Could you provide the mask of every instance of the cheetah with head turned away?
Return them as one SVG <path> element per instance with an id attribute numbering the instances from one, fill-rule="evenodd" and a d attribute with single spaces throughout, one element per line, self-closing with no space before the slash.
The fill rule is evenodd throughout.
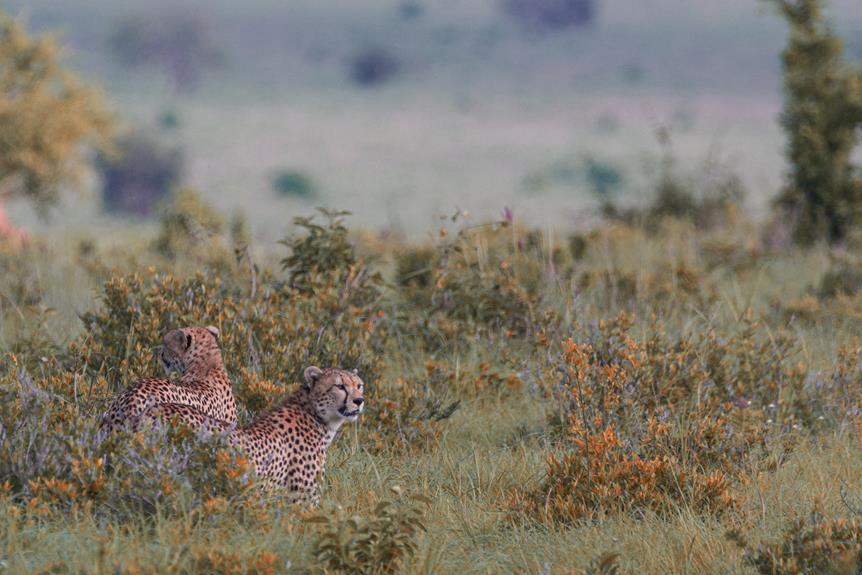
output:
<path id="1" fill-rule="evenodd" d="M 355 421 L 364 408 L 363 383 L 355 371 L 312 367 L 305 368 L 303 384 L 279 404 L 262 412 L 251 424 L 234 430 L 229 423 L 208 417 L 194 406 L 172 403 L 154 406 L 147 410 L 145 417 L 175 418 L 196 429 L 226 433 L 231 443 L 251 458 L 258 476 L 264 479 L 268 485 L 286 489 L 297 499 L 315 504 L 319 501 L 317 480 L 325 465 L 327 448 L 344 422 Z"/>
<path id="2" fill-rule="evenodd" d="M 159 358 L 167 371 L 180 373 L 179 381 L 173 382 L 164 378 L 146 378 L 135 381 L 114 399 L 107 411 L 100 419 L 100 429 L 105 433 L 130 422 L 134 425 L 142 413 L 151 406 L 168 403 L 191 406 L 210 417 L 230 423 L 235 423 L 237 418 L 236 402 L 229 377 L 225 370 L 218 342 L 219 331 L 216 327 L 189 327 L 173 330 L 164 337 L 164 345 Z"/>

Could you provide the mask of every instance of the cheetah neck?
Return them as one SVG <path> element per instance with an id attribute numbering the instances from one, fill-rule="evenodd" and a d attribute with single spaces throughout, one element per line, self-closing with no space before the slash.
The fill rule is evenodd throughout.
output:
<path id="1" fill-rule="evenodd" d="M 331 442 L 343 421 L 329 422 L 319 416 L 312 403 L 310 393 L 306 388 L 300 387 L 290 394 L 283 404 L 286 405 L 294 406 L 307 415 L 319 427 L 321 431 L 328 439 L 324 440 L 327 447 Z"/>
<path id="2" fill-rule="evenodd" d="M 212 382 L 218 384 L 231 381 L 222 365 L 205 365 L 201 366 L 191 365 L 179 379 L 179 383 L 187 385 L 192 384 L 206 384 Z"/>

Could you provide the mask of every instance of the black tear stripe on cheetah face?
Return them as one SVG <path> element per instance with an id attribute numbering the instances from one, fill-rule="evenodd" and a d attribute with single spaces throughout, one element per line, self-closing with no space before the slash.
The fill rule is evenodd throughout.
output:
<path id="1" fill-rule="evenodd" d="M 343 423 L 357 419 L 364 407 L 364 384 L 355 371 L 332 369 L 323 370 L 312 366 L 305 369 L 305 382 L 284 401 L 262 413 L 249 425 L 232 431 L 229 436 L 231 442 L 248 456 L 254 464 L 258 476 L 264 478 L 269 485 L 286 489 L 298 500 L 316 504 L 319 500 L 317 481 L 325 466 L 326 451 Z M 231 427 L 228 422 L 214 420 L 195 408 L 187 405 L 166 404 L 150 407 L 145 415 L 149 417 L 176 418 L 196 429 L 205 429 L 211 432 L 228 432 Z"/>
<path id="2" fill-rule="evenodd" d="M 164 337 L 164 343 L 160 358 L 167 371 L 174 371 L 181 375 L 176 383 L 163 378 L 147 378 L 136 381 L 114 399 L 107 411 L 100 419 L 100 430 L 108 432 L 129 422 L 134 426 L 137 419 L 150 406 L 165 403 L 193 406 L 208 416 L 231 423 L 237 422 L 236 403 L 230 380 L 226 372 L 218 342 L 218 329 L 211 327 L 190 327 L 173 330 Z"/>

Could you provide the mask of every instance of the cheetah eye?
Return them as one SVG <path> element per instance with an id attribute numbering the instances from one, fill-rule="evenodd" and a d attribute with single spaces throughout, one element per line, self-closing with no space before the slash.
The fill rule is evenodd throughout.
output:
<path id="1" fill-rule="evenodd" d="M 342 391 L 346 391 L 346 385 L 342 383 L 341 382 L 338 386 L 338 388 L 342 390 Z"/>

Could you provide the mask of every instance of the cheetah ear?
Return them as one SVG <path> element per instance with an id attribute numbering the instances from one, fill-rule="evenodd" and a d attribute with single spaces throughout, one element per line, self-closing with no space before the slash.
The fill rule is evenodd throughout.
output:
<path id="1" fill-rule="evenodd" d="M 304 371 L 304 377 L 305 381 L 304 386 L 306 389 L 310 389 L 313 385 L 320 377 L 323 373 L 321 369 L 315 366 L 308 366 Z"/>
<path id="2" fill-rule="evenodd" d="M 358 377 L 358 369 L 356 368 L 352 368 L 354 369 L 350 370 L 353 375 L 357 375 Z"/>
<path id="3" fill-rule="evenodd" d="M 188 350 L 192 343 L 192 336 L 183 329 L 174 329 L 166 334 L 163 339 L 164 345 L 169 349 L 171 349 L 178 353 Z"/>
<path id="4" fill-rule="evenodd" d="M 164 336 L 163 340 L 165 345 L 174 349 L 178 349 L 182 346 L 183 350 L 186 346 L 185 342 L 186 339 L 181 329 L 174 329 L 169 332 Z"/>
<path id="5" fill-rule="evenodd" d="M 219 330 L 217 327 L 210 325 L 211 326 L 206 326 L 206 330 L 213 335 L 217 342 L 219 340 L 220 334 Z"/>

